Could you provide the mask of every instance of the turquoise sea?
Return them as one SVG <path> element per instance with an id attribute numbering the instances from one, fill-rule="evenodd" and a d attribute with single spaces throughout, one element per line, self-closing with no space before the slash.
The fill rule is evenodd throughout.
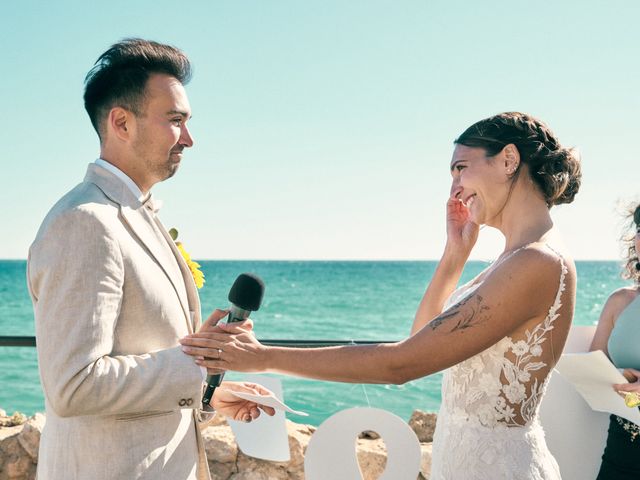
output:
<path id="1" fill-rule="evenodd" d="M 408 334 L 415 310 L 426 286 L 435 269 L 436 262 L 428 261 L 413 262 L 341 261 L 202 261 L 207 282 L 200 292 L 204 318 L 216 307 L 227 307 L 227 292 L 238 273 L 253 272 L 264 278 L 266 289 L 263 307 L 253 315 L 257 338 L 286 339 L 398 340 Z M 389 410 L 407 420 L 415 408 L 432 411 L 438 410 L 440 399 L 440 373 L 399 386 L 340 384 L 283 377 L 285 400 L 292 408 L 307 411 L 311 417 L 290 417 L 295 421 L 303 421 L 317 425 L 332 414 L 345 408 L 368 405 Z M 16 410 L 29 414 L 43 410 L 43 396 L 39 382 L 35 349 L 26 347 L 0 347 L 0 407 L 11 413 Z M 34 328 L 31 303 L 26 286 L 26 261 L 0 261 L 0 335 L 34 335 Z M 619 262 L 577 262 L 578 288 L 575 323 L 579 325 L 591 325 L 596 323 L 604 302 L 611 291 L 626 284 L 619 277 Z M 469 262 L 462 281 L 469 279 L 488 265 L 484 262 Z M 229 374 L 228 378 L 240 379 L 240 374 Z"/>

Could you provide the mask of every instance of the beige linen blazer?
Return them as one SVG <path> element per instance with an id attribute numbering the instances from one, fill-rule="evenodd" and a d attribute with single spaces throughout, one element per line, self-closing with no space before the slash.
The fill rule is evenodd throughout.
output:
<path id="1" fill-rule="evenodd" d="M 97 165 L 90 163 L 85 180 L 59 200 L 45 218 L 30 249 L 27 271 L 29 290 L 33 301 L 40 376 L 45 396 L 46 424 L 41 438 L 38 465 L 38 480 L 210 479 L 196 415 L 201 396 L 202 376 L 200 368 L 180 348 L 178 340 L 200 326 L 200 305 L 195 284 L 187 266 L 164 228 L 155 216 L 151 202 L 143 205 L 119 178 Z"/>

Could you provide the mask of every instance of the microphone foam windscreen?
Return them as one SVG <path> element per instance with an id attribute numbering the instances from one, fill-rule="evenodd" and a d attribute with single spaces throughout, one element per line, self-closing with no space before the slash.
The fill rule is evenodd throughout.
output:
<path id="1" fill-rule="evenodd" d="M 249 273 L 242 273 L 236 279 L 231 288 L 227 299 L 233 304 L 245 310 L 256 311 L 259 309 L 264 293 L 265 286 L 263 281 L 256 275 Z"/>

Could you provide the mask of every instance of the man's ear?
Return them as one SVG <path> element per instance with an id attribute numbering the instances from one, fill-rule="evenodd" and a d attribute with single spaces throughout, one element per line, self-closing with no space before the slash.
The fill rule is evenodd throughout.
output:
<path id="1" fill-rule="evenodd" d="M 121 107 L 114 107 L 109 112 L 106 123 L 107 131 L 107 135 L 111 135 L 120 140 L 125 142 L 129 140 L 130 138 L 134 120 L 131 112 Z"/>
<path id="2" fill-rule="evenodd" d="M 520 156 L 519 152 L 517 148 L 514 144 L 508 144 L 503 148 L 502 152 L 504 160 L 505 173 L 508 175 L 513 175 L 517 170 L 520 164 Z"/>

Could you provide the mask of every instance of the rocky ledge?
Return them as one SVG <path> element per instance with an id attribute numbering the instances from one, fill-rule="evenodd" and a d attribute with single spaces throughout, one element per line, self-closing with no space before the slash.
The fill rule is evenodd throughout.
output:
<path id="1" fill-rule="evenodd" d="M 290 462 L 269 462 L 246 456 L 239 450 L 230 426 L 222 419 L 203 431 L 204 438 L 212 480 L 304 480 L 304 452 L 316 427 L 287 421 L 291 458 Z M 35 479 L 40 434 L 45 423 L 45 416 L 40 412 L 29 418 L 19 413 L 9 416 L 0 408 L 0 480 L 30 480 Z M 364 432 L 357 441 L 357 453 L 364 480 L 378 479 L 386 464 L 386 450 L 383 440 L 374 432 Z M 431 466 L 431 443 L 437 415 L 416 410 L 408 423 L 416 433 L 421 443 L 422 457 L 419 480 L 428 480 Z"/>

